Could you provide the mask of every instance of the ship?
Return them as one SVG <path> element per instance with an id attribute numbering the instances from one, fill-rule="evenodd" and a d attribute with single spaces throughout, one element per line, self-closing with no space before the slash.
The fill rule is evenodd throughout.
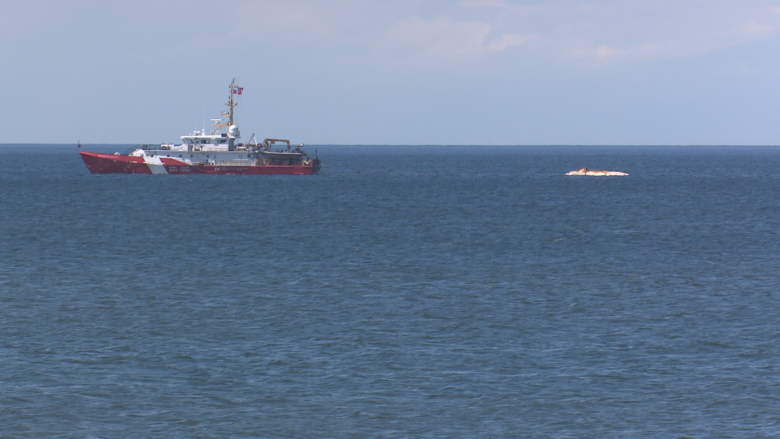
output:
<path id="1" fill-rule="evenodd" d="M 565 174 L 567 176 L 627 176 L 630 174 L 623 172 L 617 171 L 595 170 L 591 170 L 587 168 L 582 168 L 578 170 L 571 171 Z"/>
<path id="2" fill-rule="evenodd" d="M 205 128 L 181 137 L 182 144 L 139 145 L 124 155 L 117 152 L 110 154 L 94 152 L 78 151 L 90 172 L 94 174 L 203 174 L 228 175 L 306 175 L 317 174 L 321 167 L 321 162 L 317 155 L 311 158 L 303 148 L 303 144 L 293 146 L 289 140 L 268 138 L 259 143 L 253 133 L 248 143 L 240 143 L 240 130 L 234 123 L 234 110 L 243 91 L 234 78 L 229 87 L 228 110 L 221 113 L 222 118 L 212 119 L 214 128 L 208 135 Z"/>

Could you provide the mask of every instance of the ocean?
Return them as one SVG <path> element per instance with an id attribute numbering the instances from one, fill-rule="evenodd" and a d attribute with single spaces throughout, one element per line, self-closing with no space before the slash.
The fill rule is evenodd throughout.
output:
<path id="1" fill-rule="evenodd" d="M 73 145 L 4 145 L 0 147 L 0 438 L 780 438 L 780 147 L 550 146 L 315 146 L 324 168 L 317 176 L 90 175 Z M 565 177 L 563 173 L 584 167 L 629 172 L 629 177 Z M 83 150 L 124 152 L 128 146 L 86 145 Z"/>

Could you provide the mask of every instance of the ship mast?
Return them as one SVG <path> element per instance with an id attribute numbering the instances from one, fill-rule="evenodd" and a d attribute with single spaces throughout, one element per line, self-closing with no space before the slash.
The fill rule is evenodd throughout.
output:
<path id="1" fill-rule="evenodd" d="M 217 134 L 225 128 L 228 128 L 234 124 L 234 107 L 239 104 L 234 100 L 234 95 L 239 95 L 243 92 L 243 87 L 239 87 L 236 82 L 236 78 L 234 78 L 229 87 L 230 90 L 228 103 L 226 105 L 229 109 L 221 113 L 221 116 L 228 117 L 229 121 L 225 122 L 220 121 L 213 124 L 214 128 L 211 133 L 213 135 Z"/>

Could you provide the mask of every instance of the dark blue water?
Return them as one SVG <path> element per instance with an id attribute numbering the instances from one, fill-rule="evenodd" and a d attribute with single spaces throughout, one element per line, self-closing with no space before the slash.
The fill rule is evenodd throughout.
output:
<path id="1" fill-rule="evenodd" d="M 89 174 L 72 146 L 1 146 L 0 151 L 0 437 L 125 438 L 493 438 L 516 437 L 565 438 L 758 438 L 780 437 L 780 147 L 317 147 L 324 166 L 319 176 L 161 176 Z M 563 177 L 564 172 L 583 167 L 630 172 L 625 178 Z"/>

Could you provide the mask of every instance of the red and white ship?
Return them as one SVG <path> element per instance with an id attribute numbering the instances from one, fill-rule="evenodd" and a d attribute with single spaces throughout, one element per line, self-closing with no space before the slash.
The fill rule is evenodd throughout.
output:
<path id="1" fill-rule="evenodd" d="M 207 135 L 205 129 L 181 137 L 183 143 L 179 145 L 167 144 L 156 146 L 143 145 L 128 154 L 110 154 L 90 152 L 79 152 L 90 172 L 94 174 L 122 173 L 127 174 L 269 174 L 307 175 L 317 173 L 322 165 L 317 157 L 310 158 L 302 148 L 303 144 L 293 147 L 287 139 L 266 139 L 259 145 L 253 134 L 249 143 L 237 143 L 240 136 L 239 128 L 234 123 L 234 107 L 238 105 L 234 96 L 242 95 L 243 87 L 238 86 L 234 79 L 231 84 L 227 111 L 221 114 L 229 120 L 214 119 L 214 130 Z"/>

